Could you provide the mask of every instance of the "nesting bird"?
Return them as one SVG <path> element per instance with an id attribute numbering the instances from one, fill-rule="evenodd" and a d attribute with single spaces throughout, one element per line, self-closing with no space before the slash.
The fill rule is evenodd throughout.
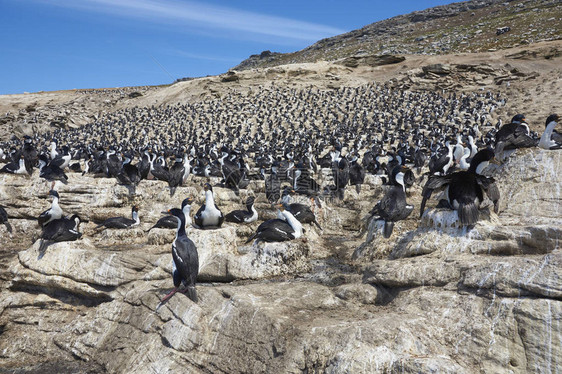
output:
<path id="1" fill-rule="evenodd" d="M 39 259 L 42 258 L 48 246 L 57 242 L 74 241 L 80 238 L 83 234 L 79 232 L 79 226 L 81 222 L 79 215 L 74 215 L 69 218 L 63 217 L 52 221 L 44 227 L 41 236 L 41 240 L 39 248 Z"/>
<path id="2" fill-rule="evenodd" d="M 165 215 L 158 220 L 156 224 L 151 227 L 147 232 L 150 232 L 152 229 L 157 228 L 175 229 L 177 226 L 177 218 L 172 215 Z M 192 221 L 190 216 L 191 206 L 192 202 L 193 204 L 194 198 L 188 197 L 182 201 L 181 208 L 184 215 L 184 220 L 186 228 L 191 225 Z"/>
<path id="3" fill-rule="evenodd" d="M 116 229 L 126 229 L 131 228 L 140 224 L 140 220 L 138 214 L 138 206 L 133 206 L 131 210 L 131 218 L 121 217 L 115 217 L 109 218 L 105 220 L 101 223 L 97 225 L 96 229 L 103 227 L 107 228 Z"/>
<path id="4" fill-rule="evenodd" d="M 512 119 L 511 123 L 502 126 L 495 135 L 495 154 L 504 159 L 504 151 L 517 149 L 518 148 L 525 148 L 532 147 L 537 145 L 537 141 L 531 137 L 530 130 L 526 122 L 525 116 L 522 114 L 517 114 Z"/>
<path id="5" fill-rule="evenodd" d="M 246 201 L 246 210 L 236 210 L 232 211 L 225 216 L 225 220 L 228 222 L 239 223 L 250 223 L 256 221 L 258 217 L 258 213 L 254 206 L 255 198 L 251 196 Z"/>
<path id="6" fill-rule="evenodd" d="M 205 198 L 205 204 L 202 205 L 194 217 L 194 222 L 199 228 L 203 229 L 216 228 L 220 228 L 224 220 L 224 217 L 222 212 L 215 203 L 213 191 L 212 186 L 208 183 L 204 184 Z"/>
<path id="7" fill-rule="evenodd" d="M 248 243 L 255 239 L 270 242 L 281 242 L 295 239 L 301 237 L 303 233 L 302 225 L 290 212 L 286 210 L 282 204 L 279 204 L 278 207 L 284 219 L 272 219 L 265 221 L 259 225 L 256 231 L 245 243 Z"/>

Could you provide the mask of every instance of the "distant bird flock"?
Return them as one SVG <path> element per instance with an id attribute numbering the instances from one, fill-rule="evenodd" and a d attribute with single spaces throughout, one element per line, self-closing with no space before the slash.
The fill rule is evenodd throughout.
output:
<path id="1" fill-rule="evenodd" d="M 354 88 L 342 88 L 338 90 L 263 88 L 247 93 L 230 91 L 221 98 L 194 103 L 128 108 L 104 115 L 97 121 L 73 130 L 58 130 L 21 139 L 14 137 L 0 146 L 1 173 L 26 175 L 43 179 L 48 186 L 51 207 L 36 218 L 42 230 L 39 258 L 43 256 L 49 245 L 56 242 L 78 240 L 81 236 L 79 215 L 66 217 L 60 206 L 56 185 L 69 183 L 67 173 L 80 173 L 97 177 L 112 178 L 135 195 L 137 186 L 147 179 L 160 180 L 171 196 L 175 195 L 177 187 L 197 182 L 204 185 L 205 202 L 191 218 L 193 196 L 185 197 L 180 207 L 171 209 L 150 228 L 176 228 L 176 236 L 172 246 L 174 290 L 162 300 L 161 305 L 177 291 L 187 293 L 191 300 L 197 301 L 195 286 L 199 261 L 196 247 L 188 237 L 185 228 L 191 226 L 200 229 L 218 229 L 224 224 L 247 224 L 258 220 L 254 194 L 245 201 L 245 208 L 224 214 L 216 203 L 212 185 L 207 181 L 210 176 L 221 178 L 220 186 L 231 189 L 237 194 L 248 187 L 251 180 L 264 180 L 265 198 L 277 212 L 277 218 L 264 221 L 246 241 L 282 242 L 305 236 L 304 224 L 312 224 L 321 230 L 314 211 L 343 198 L 350 187 L 361 197 L 361 187 L 367 175 L 377 175 L 388 186 L 381 200 L 372 202 L 371 218 L 384 221 L 382 235 L 387 238 L 392 236 L 394 224 L 409 217 L 415 207 L 407 202 L 407 190 L 415 184 L 424 183 L 419 217 L 424 214 L 426 204 L 434 192 L 444 190 L 445 194 L 436 207 L 457 211 L 459 225 L 471 228 L 479 219 L 480 206 L 487 196 L 498 213 L 500 195 L 494 179 L 486 170 L 490 163 L 502 163 L 514 149 L 538 146 L 550 150 L 562 149 L 562 135 L 555 130 L 560 117 L 555 114 L 548 116 L 542 137 L 530 130 L 523 114 L 515 115 L 508 124 L 491 123 L 491 114 L 506 103 L 504 98 L 489 92 L 467 93 L 415 92 L 392 89 L 383 85 L 370 84 Z M 98 223 L 97 230 L 130 228 L 140 224 L 138 208 L 133 205 L 130 217 L 114 217 Z M 10 234 L 9 213 L 0 206 L 0 221 Z M 310 204 L 291 202 L 295 195 L 306 196 Z"/>

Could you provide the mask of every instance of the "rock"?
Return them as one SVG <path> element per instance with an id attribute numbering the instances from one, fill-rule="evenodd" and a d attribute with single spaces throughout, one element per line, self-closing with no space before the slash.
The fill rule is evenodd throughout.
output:
<path id="1" fill-rule="evenodd" d="M 234 71 L 230 71 L 228 72 L 222 76 L 221 81 L 222 82 L 236 82 L 240 80 L 240 76 Z"/>
<path id="2" fill-rule="evenodd" d="M 496 29 L 496 35 L 498 35 L 498 36 L 508 32 L 511 31 L 511 28 L 507 26 L 503 26 L 505 27 L 500 27 Z"/>
<path id="3" fill-rule="evenodd" d="M 372 66 L 372 67 L 384 65 L 393 64 L 399 63 L 405 61 L 405 57 L 386 54 L 388 55 L 378 55 L 380 56 L 367 55 L 348 57 L 337 63 L 347 67 L 355 68 L 359 66 Z"/>
<path id="4" fill-rule="evenodd" d="M 424 73 L 426 74 L 431 73 L 436 74 L 439 76 L 443 75 L 447 75 L 451 73 L 451 66 L 448 64 L 433 64 L 431 65 L 427 65 L 422 67 Z"/>

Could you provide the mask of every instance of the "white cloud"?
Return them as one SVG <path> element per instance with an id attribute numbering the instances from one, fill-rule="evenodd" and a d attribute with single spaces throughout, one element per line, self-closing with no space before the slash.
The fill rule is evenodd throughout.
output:
<path id="1" fill-rule="evenodd" d="M 232 8 L 203 4 L 204 3 L 167 0 L 53 0 L 42 2 L 47 4 L 104 13 L 127 18 L 141 18 L 149 22 L 158 23 L 177 23 L 187 27 L 195 27 L 219 29 L 292 39 L 296 41 L 313 41 L 342 33 L 346 31 L 333 27 L 286 18 L 245 11 Z"/>

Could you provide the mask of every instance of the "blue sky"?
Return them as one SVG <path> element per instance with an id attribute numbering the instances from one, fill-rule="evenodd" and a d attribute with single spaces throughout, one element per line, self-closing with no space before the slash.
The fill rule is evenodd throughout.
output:
<path id="1" fill-rule="evenodd" d="M 261 0 L 224 1 L 212 0 L 185 1 L 181 0 L 0 0 L 0 27 L 2 50 L 0 61 L 0 94 L 6 94 L 79 88 L 92 88 L 166 84 L 182 77 L 196 77 L 223 73 L 249 56 L 263 51 L 290 52 L 304 48 L 320 39 L 353 30 L 386 18 L 452 2 L 441 0 L 396 0 L 392 1 L 364 0 L 335 1 L 331 0 Z"/>

